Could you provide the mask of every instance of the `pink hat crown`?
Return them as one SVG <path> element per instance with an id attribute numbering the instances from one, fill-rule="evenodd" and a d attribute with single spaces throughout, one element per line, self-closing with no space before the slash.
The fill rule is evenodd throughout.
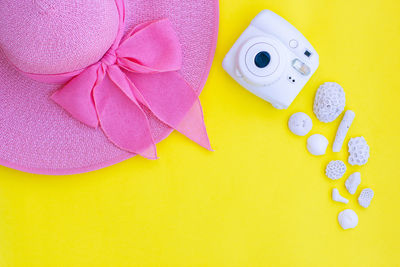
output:
<path id="1" fill-rule="evenodd" d="M 7 16 L 7 20 L 0 20 L 0 47 L 13 65 L 24 72 L 38 74 L 56 74 L 70 72 L 84 68 L 100 60 L 112 45 L 117 35 L 119 23 L 119 14 L 114 0 L 17 0 L 0 0 L 0 16 Z"/>

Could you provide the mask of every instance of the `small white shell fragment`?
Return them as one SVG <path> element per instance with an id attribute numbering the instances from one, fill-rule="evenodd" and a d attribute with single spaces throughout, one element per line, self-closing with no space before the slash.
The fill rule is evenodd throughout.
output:
<path id="1" fill-rule="evenodd" d="M 336 180 L 342 178 L 345 173 L 347 169 L 347 168 L 344 162 L 339 160 L 335 160 L 337 161 L 332 161 L 327 165 L 325 173 L 326 173 L 326 176 L 333 180 Z"/>
<path id="2" fill-rule="evenodd" d="M 341 202 L 346 204 L 350 201 L 349 200 L 341 196 L 338 190 L 339 189 L 334 188 L 332 191 L 332 200 L 337 202 Z"/>
<path id="3" fill-rule="evenodd" d="M 370 154 L 370 149 L 364 137 L 351 138 L 348 144 L 348 148 L 349 156 L 348 161 L 350 165 L 357 165 L 361 166 L 366 164 L 368 161 Z"/>
<path id="4" fill-rule="evenodd" d="M 355 113 L 353 111 L 349 110 L 345 112 L 345 114 L 339 127 L 337 131 L 335 140 L 333 144 L 333 152 L 340 152 L 344 142 L 346 136 L 350 127 L 353 122 L 355 117 Z"/>
<path id="5" fill-rule="evenodd" d="M 334 121 L 343 111 L 345 107 L 345 103 L 346 101 L 345 97 L 345 93 L 343 89 L 339 84 L 332 82 L 328 82 L 321 85 L 318 90 L 315 97 L 314 103 L 313 110 L 318 119 L 323 122 L 328 123 Z"/>
<path id="6" fill-rule="evenodd" d="M 329 142 L 327 138 L 322 135 L 318 134 L 317 134 L 310 136 L 307 141 L 307 148 L 310 153 L 317 156 L 324 155 L 328 146 Z"/>
<path id="7" fill-rule="evenodd" d="M 308 134 L 311 130 L 313 126 L 313 124 L 311 118 L 306 114 L 302 112 L 299 112 L 292 115 L 289 120 L 288 125 L 291 132 L 299 136 L 304 136 Z"/>
<path id="8" fill-rule="evenodd" d="M 339 213 L 338 218 L 339 223 L 342 228 L 346 230 L 347 229 L 355 228 L 358 224 L 358 217 L 357 215 L 354 211 L 350 209 L 346 209 Z"/>
<path id="9" fill-rule="evenodd" d="M 345 183 L 345 186 L 348 191 L 350 194 L 354 195 L 357 189 L 361 182 L 361 174 L 358 172 L 354 172 L 356 173 L 351 174 L 348 178 Z"/>
<path id="10" fill-rule="evenodd" d="M 362 191 L 358 199 L 359 204 L 363 207 L 365 208 L 369 207 L 370 203 L 374 196 L 374 191 L 371 189 L 368 188 L 363 190 Z"/>

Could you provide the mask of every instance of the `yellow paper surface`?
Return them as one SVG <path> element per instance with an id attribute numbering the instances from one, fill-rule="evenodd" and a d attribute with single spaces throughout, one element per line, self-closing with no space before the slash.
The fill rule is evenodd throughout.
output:
<path id="1" fill-rule="evenodd" d="M 354 0 L 319 1 L 315 0 L 221 0 L 219 42 L 211 74 L 201 97 L 210 138 L 215 152 L 207 152 L 176 132 L 158 146 L 160 161 L 149 161 L 138 157 L 108 168 L 87 174 L 59 177 L 38 176 L 0 167 L 0 266 L 175 266 L 400 266 L 400 122 L 400 2 L 393 0 L 366 1 Z M 224 56 L 255 15 L 263 9 L 270 9 L 287 19 L 305 35 L 320 55 L 320 68 L 288 110 L 279 111 L 239 86 L 223 71 L 221 64 Z M 352 172 L 360 170 L 362 177 L 361 188 L 370 187 L 375 191 L 375 197 L 369 209 L 360 208 L 356 200 L 361 190 L 353 197 L 344 188 L 345 178 L 334 182 L 324 176 L 324 168 L 330 160 L 347 160 L 347 149 L 316 158 L 306 151 L 306 137 L 293 136 L 287 128 L 287 120 L 292 113 L 302 111 L 310 115 L 314 123 L 313 133 L 324 134 L 332 143 L 340 119 L 327 125 L 319 122 L 311 111 L 314 95 L 319 85 L 327 81 L 339 82 L 346 90 L 347 108 L 355 111 L 356 118 L 347 138 L 364 136 L 371 148 L 370 162 L 364 167 L 349 167 L 346 177 Z M 360 219 L 357 229 L 343 231 L 338 224 L 336 215 L 345 208 L 355 209 Z M 351 202 L 347 205 L 332 202 L 331 191 L 335 187 Z"/>

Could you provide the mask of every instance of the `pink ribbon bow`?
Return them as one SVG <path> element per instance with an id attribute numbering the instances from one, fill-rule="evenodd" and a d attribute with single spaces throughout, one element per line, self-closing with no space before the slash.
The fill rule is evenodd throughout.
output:
<path id="1" fill-rule="evenodd" d="M 122 39 L 124 20 L 124 5 L 122 0 L 116 0 L 120 15 L 120 28 L 116 41 L 100 62 L 94 64 L 81 71 L 73 73 L 57 75 L 46 75 L 35 79 L 51 81 L 61 81 L 65 79 L 70 79 L 66 85 L 52 95 L 52 99 L 76 119 L 89 126 L 96 128 L 100 126 L 109 140 L 121 149 L 152 159 L 157 158 L 155 144 L 144 107 L 159 119 L 163 123 L 180 132 L 207 149 L 211 149 L 204 123 L 200 102 L 196 93 L 185 81 L 177 71 L 181 69 L 182 63 L 182 56 L 180 44 L 177 36 L 168 19 L 139 25 Z"/>

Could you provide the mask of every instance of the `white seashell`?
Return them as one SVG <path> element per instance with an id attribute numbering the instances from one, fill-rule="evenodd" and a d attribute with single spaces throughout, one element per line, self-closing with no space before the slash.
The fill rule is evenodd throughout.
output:
<path id="1" fill-rule="evenodd" d="M 359 204 L 363 207 L 366 208 L 370 205 L 372 198 L 373 200 L 374 195 L 374 191 L 371 189 L 368 188 L 363 190 L 362 191 L 358 199 Z"/>
<path id="2" fill-rule="evenodd" d="M 354 228 L 358 225 L 358 217 L 356 213 L 352 210 L 350 209 L 346 209 L 339 213 L 338 218 L 339 223 L 344 230 Z"/>
<path id="3" fill-rule="evenodd" d="M 349 140 L 348 146 L 349 156 L 348 161 L 350 165 L 357 165 L 361 166 L 366 164 L 368 161 L 370 154 L 370 149 L 364 137 L 356 137 Z"/>
<path id="4" fill-rule="evenodd" d="M 345 173 L 347 169 L 347 168 L 344 162 L 339 160 L 335 160 L 337 161 L 332 161 L 327 165 L 325 173 L 330 179 L 335 180 L 342 178 Z"/>
<path id="5" fill-rule="evenodd" d="M 310 136 L 307 141 L 307 148 L 309 152 L 313 155 L 319 156 L 320 155 L 324 155 L 328 146 L 329 142 L 327 138 L 322 135 L 318 134 L 317 134 Z"/>
<path id="6" fill-rule="evenodd" d="M 334 188 L 332 191 L 332 200 L 336 201 L 337 202 L 341 202 L 346 204 L 350 201 L 345 198 L 341 196 L 338 190 L 339 189 Z"/>
<path id="7" fill-rule="evenodd" d="M 288 125 L 291 132 L 299 136 L 304 136 L 308 134 L 311 130 L 313 126 L 313 124 L 311 118 L 306 114 L 302 112 L 299 112 L 292 115 L 289 120 Z"/>
<path id="8" fill-rule="evenodd" d="M 345 186 L 349 193 L 353 195 L 356 191 L 358 186 L 360 185 L 361 181 L 361 174 L 358 172 L 354 172 L 356 173 L 351 174 L 348 178 L 345 183 Z"/>
<path id="9" fill-rule="evenodd" d="M 333 144 L 333 152 L 340 152 L 344 142 L 346 136 L 351 125 L 352 124 L 355 117 L 355 113 L 353 111 L 349 110 L 345 112 L 345 114 L 339 127 L 337 131 L 335 140 Z"/>
<path id="10" fill-rule="evenodd" d="M 315 97 L 314 103 L 313 110 L 315 114 L 319 120 L 326 123 L 334 121 L 343 111 L 345 107 L 345 103 L 346 101 L 345 97 L 345 93 L 343 89 L 339 84 L 332 82 L 328 82 L 321 85 L 318 90 Z"/>

